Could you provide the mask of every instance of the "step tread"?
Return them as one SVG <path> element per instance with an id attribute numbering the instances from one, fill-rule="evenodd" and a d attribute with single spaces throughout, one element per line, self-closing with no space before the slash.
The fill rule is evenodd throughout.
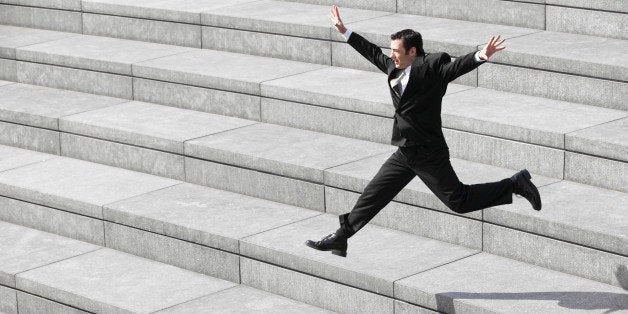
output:
<path id="1" fill-rule="evenodd" d="M 0 172 L 2 172 L 13 169 L 18 168 L 23 166 L 40 162 L 54 158 L 58 156 L 33 151 L 24 149 L 16 148 L 8 146 L 0 145 Z"/>
<path id="2" fill-rule="evenodd" d="M 614 121 L 582 130 L 576 131 L 566 135 L 566 149 L 615 159 L 628 162 L 628 128 L 628 118 L 623 118 Z"/>
<path id="3" fill-rule="evenodd" d="M 62 209 L 91 217 L 102 218 L 102 209 L 103 205 L 155 190 L 178 184 L 178 181 L 113 167 L 88 162 L 64 157 L 58 157 L 0 173 L 0 191 L 2 195 L 56 208 Z"/>
<path id="4" fill-rule="evenodd" d="M 43 266 L 76 256 L 100 249 L 99 246 L 94 245 L 53 234 L 0 221 L 0 250 L 2 254 L 0 258 L 0 284 L 15 288 L 15 276 L 25 271 Z"/>
<path id="5" fill-rule="evenodd" d="M 494 312 L 572 313 L 576 311 L 603 313 L 628 309 L 628 298 L 626 298 L 626 291 L 621 288 L 546 269 L 485 253 L 481 253 L 399 281 L 395 283 L 395 294 L 398 299 L 445 312 L 480 312 L 489 311 Z M 628 272 L 625 268 L 622 276 Z"/>
<path id="6" fill-rule="evenodd" d="M 0 119 L 16 123 L 37 127 L 59 130 L 59 118 L 69 115 L 115 105 L 128 101 L 128 100 L 84 93 L 70 91 L 25 84 L 16 83 L 0 87 Z"/>
<path id="7" fill-rule="evenodd" d="M 546 0 L 547 4 L 559 5 L 563 5 L 571 7 L 575 7 L 587 9 L 605 10 L 621 12 L 628 13 L 628 3 L 622 0 L 604 0 L 600 1 L 582 0 Z"/>
<path id="8" fill-rule="evenodd" d="M 54 31 L 20 27 L 4 25 L 0 25 L 0 57 L 11 59 L 15 59 L 16 57 L 15 49 L 26 46 L 44 42 L 57 40 L 69 37 L 79 36 L 77 34 Z"/>
<path id="9" fill-rule="evenodd" d="M 628 204 L 628 194 L 568 181 L 559 182 L 539 187 L 543 203 L 543 210 L 539 212 L 529 210 L 529 204 L 524 198 L 515 198 L 512 205 L 491 208 L 484 211 L 484 219 L 487 221 L 559 239 L 593 247 L 628 256 L 628 214 L 626 210 L 626 204 Z"/>
<path id="10" fill-rule="evenodd" d="M 132 64 L 161 57 L 189 52 L 196 49 L 184 47 L 114 38 L 86 35 L 79 35 L 71 37 L 28 46 L 16 49 L 16 59 L 21 60 L 98 71 L 128 75 L 132 75 Z"/>
<path id="11" fill-rule="evenodd" d="M 254 121 L 171 107 L 136 101 L 132 101 L 112 106 L 81 113 L 70 116 L 62 117 L 59 122 L 61 131 L 100 138 L 182 154 L 184 141 L 257 123 Z"/>
<path id="12" fill-rule="evenodd" d="M 107 205 L 104 209 L 104 218 L 114 222 L 150 231 L 236 253 L 239 252 L 238 241 L 239 239 L 304 219 L 319 215 L 319 212 L 229 192 L 190 184 L 185 183 L 148 193 Z"/>

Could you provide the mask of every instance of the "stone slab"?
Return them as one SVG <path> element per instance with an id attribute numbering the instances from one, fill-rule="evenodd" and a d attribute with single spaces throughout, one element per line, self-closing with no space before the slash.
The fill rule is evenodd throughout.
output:
<path id="1" fill-rule="evenodd" d="M 606 11 L 600 11 L 558 6 L 548 5 L 546 10 L 547 22 L 546 29 L 552 31 L 585 34 L 603 37 L 609 37 L 621 39 L 628 39 L 628 35 L 625 30 L 628 28 L 628 15 L 625 13 L 618 13 Z"/>
<path id="2" fill-rule="evenodd" d="M 518 94 L 503 92 L 482 88 L 475 88 L 443 97 L 442 112 L 443 127 L 480 134 L 489 135 L 529 143 L 558 148 L 565 149 L 565 134 L 621 118 L 627 115 L 625 111 L 614 110 Z"/>
<path id="3" fill-rule="evenodd" d="M 0 145 L 8 145 L 30 150 L 51 154 L 58 155 L 60 151 L 59 140 L 59 132 L 45 129 L 38 128 L 17 124 L 0 121 Z"/>
<path id="4" fill-rule="evenodd" d="M 30 228 L 39 230 L 90 243 L 102 246 L 105 242 L 103 223 L 100 219 L 96 219 L 26 202 L 4 197 L 0 197 L 0 220 Z"/>
<path id="5" fill-rule="evenodd" d="M 262 0 L 255 2 L 233 5 L 206 12 L 201 14 L 201 23 L 204 25 L 235 29 L 281 34 L 300 37 L 324 39 L 330 39 L 330 29 L 332 25 L 329 19 L 329 5 L 316 5 L 282 1 Z M 345 24 L 358 21 L 371 19 L 375 17 L 390 15 L 389 12 L 343 8 L 342 13 L 342 19 Z"/>
<path id="6" fill-rule="evenodd" d="M 27 165 L 40 162 L 51 159 L 56 157 L 55 155 L 51 155 L 18 148 L 7 146 L 0 146 L 0 171 L 4 171 L 12 169 L 21 167 Z"/>
<path id="7" fill-rule="evenodd" d="M 0 173 L 0 193 L 5 196 L 56 208 L 96 218 L 102 218 L 102 205 L 117 201 L 148 192 L 177 184 L 177 181 L 78 160 L 62 157 Z"/>
<path id="8" fill-rule="evenodd" d="M 623 192 L 628 192 L 628 163 L 576 153 L 565 152 L 565 179 L 591 185 Z"/>
<path id="9" fill-rule="evenodd" d="M 16 59 L 15 49 L 21 47 L 48 41 L 52 41 L 72 36 L 76 36 L 76 34 L 67 33 L 52 31 L 2 25 L 0 28 L 0 57 L 10 59 Z"/>
<path id="10" fill-rule="evenodd" d="M 3 313 L 14 314 L 18 314 L 17 295 L 16 290 L 6 287 L 0 285 L 0 311 Z"/>
<path id="11" fill-rule="evenodd" d="M 185 142 L 185 149 L 186 155 L 247 168 L 319 183 L 323 183 L 323 173 L 325 169 L 393 150 L 391 146 L 369 142 L 349 139 L 341 137 L 269 124 L 260 123 L 255 125 L 245 127 Z"/>
<path id="12" fill-rule="evenodd" d="M 489 63 L 479 67 L 478 86 L 493 89 L 515 93 L 524 94 L 571 102 L 585 104 L 614 109 L 628 111 L 628 83 L 546 71 Z M 587 86 L 587 88 L 572 88 L 575 86 Z"/>
<path id="13" fill-rule="evenodd" d="M 571 133 L 566 135 L 565 139 L 566 143 L 566 149 L 572 151 L 581 152 L 598 156 L 619 160 L 624 162 L 628 162 L 628 118 L 623 118 L 614 121 Z"/>
<path id="14" fill-rule="evenodd" d="M 239 266 L 239 256 L 219 250 L 169 237 L 105 221 L 105 230 L 107 247 L 124 252 L 184 269 L 237 283 L 240 281 Z"/>
<path id="15" fill-rule="evenodd" d="M 3 253 L 0 259 L 0 284 L 16 288 L 15 276 L 22 272 L 40 267 L 99 249 L 100 247 L 90 244 L 36 230 L 4 222 L 0 222 L 0 249 Z"/>
<path id="16" fill-rule="evenodd" d="M 5 81 L 0 80 L 0 86 L 10 85 L 11 84 L 15 84 L 15 82 Z"/>
<path id="17" fill-rule="evenodd" d="M 419 31 L 422 35 L 425 52 L 445 51 L 453 57 L 459 57 L 477 50 L 477 46 L 485 44 L 489 41 L 492 35 L 501 34 L 503 38 L 512 38 L 537 32 L 538 30 L 508 26 L 446 19 L 404 14 L 395 14 L 388 16 L 370 19 L 362 22 L 350 23 L 344 22 L 347 27 L 360 34 L 375 44 L 381 47 L 389 47 L 391 34 L 403 29 L 411 28 Z M 338 41 L 345 41 L 341 35 L 334 33 L 331 38 Z"/>
<path id="18" fill-rule="evenodd" d="M 234 286 L 235 284 L 177 268 L 173 266 L 163 264 L 105 248 L 97 251 L 20 274 L 16 280 L 19 288 L 49 299 L 93 312 L 125 311 L 138 312 L 153 312 L 218 291 Z"/>
<path id="19" fill-rule="evenodd" d="M 405 314 L 433 314 L 440 313 L 435 311 L 434 311 L 408 303 L 396 300 L 394 302 L 394 313 Z"/>
<path id="20" fill-rule="evenodd" d="M 362 140 L 385 144 L 390 144 L 392 133 L 392 119 L 390 118 L 335 109 L 324 107 L 274 99 L 270 98 L 263 98 L 261 103 L 262 115 L 262 122 L 275 124 L 295 128 Z"/>
<path id="21" fill-rule="evenodd" d="M 402 13 L 453 19 L 514 26 L 541 29 L 545 29 L 545 6 L 541 4 L 534 4 L 525 2 L 521 2 L 496 0 L 484 0 L 471 2 L 462 0 L 449 0 L 445 1 L 433 0 L 422 1 L 402 0 L 397 1 L 397 12 Z"/>
<path id="22" fill-rule="evenodd" d="M 339 0 L 333 2 L 341 9 L 339 10 L 344 10 L 344 8 L 354 8 L 368 10 L 384 11 L 391 12 L 395 12 L 396 8 L 396 0 L 382 0 L 378 1 L 360 0 Z M 330 5 L 330 0 L 299 0 L 297 1 L 291 1 L 294 2 L 305 3 L 321 5 Z"/>
<path id="23" fill-rule="evenodd" d="M 1 59 L 0 60 L 0 79 L 5 80 L 7 80 L 15 82 L 17 81 L 17 63 L 15 60 Z"/>
<path id="24" fill-rule="evenodd" d="M 56 9 L 79 11 L 81 10 L 81 0 L 0 0 L 0 3 L 21 5 L 24 6 L 29 6 Z"/>
<path id="25" fill-rule="evenodd" d="M 26 62 L 17 62 L 17 76 L 14 80 L 21 83 L 44 86 L 93 94 L 129 99 L 133 99 L 132 78 L 125 76 L 100 72 L 89 71 L 64 67 Z"/>
<path id="26" fill-rule="evenodd" d="M 628 3 L 622 0 L 602 0 L 598 1 L 582 0 L 544 0 L 549 5 L 556 5 L 572 7 L 576 7 L 590 9 L 601 10 L 614 11 L 619 12 L 628 13 Z"/>
<path id="27" fill-rule="evenodd" d="M 505 139 L 488 136 L 474 134 L 466 132 L 449 129 L 444 129 L 443 133 L 450 149 L 451 155 L 453 157 L 500 167 L 519 170 L 525 168 L 532 172 L 545 176 L 557 178 L 562 178 L 564 173 L 564 151 L 562 150 Z"/>
<path id="28" fill-rule="evenodd" d="M 24 84 L 12 84 L 0 87 L 0 119 L 11 122 L 32 126 L 56 130 L 59 130 L 59 118 L 64 116 L 101 108 L 129 101 L 127 100 L 89 94 Z"/>
<path id="29" fill-rule="evenodd" d="M 103 36 L 165 44 L 197 48 L 201 48 L 201 27 L 196 25 L 168 22 L 116 16 L 84 13 L 83 20 L 84 34 L 89 35 Z"/>
<path id="30" fill-rule="evenodd" d="M 21 60 L 103 72 L 126 75 L 132 75 L 131 65 L 143 61 L 193 51 L 190 48 L 112 38 L 86 35 L 82 35 L 34 45 L 16 49 L 16 59 Z"/>
<path id="31" fill-rule="evenodd" d="M 363 192 L 364 188 L 374 176 L 390 154 L 380 155 L 326 170 L 325 175 L 325 185 L 359 193 Z M 459 159 L 451 158 L 451 162 L 453 167 L 461 181 L 466 184 L 473 184 L 497 181 L 508 178 L 514 174 L 514 170 L 507 169 L 463 160 Z M 415 178 L 393 199 L 399 202 L 413 205 L 452 213 L 425 185 L 419 178 Z M 538 187 L 559 181 L 559 179 L 554 179 L 533 174 L 533 181 Z M 478 211 L 463 215 L 470 218 L 481 219 L 481 212 Z"/>
<path id="32" fill-rule="evenodd" d="M 391 202 L 378 213 L 369 223 L 387 228 L 410 233 L 416 235 L 467 247 L 478 250 L 482 250 L 482 223 L 479 221 L 423 208 L 395 202 Z M 338 215 L 349 213 L 357 201 L 360 194 L 326 186 L 325 193 L 325 205 L 326 213 Z"/>
<path id="33" fill-rule="evenodd" d="M 31 7 L 0 4 L 0 23 L 3 24 L 59 31 L 77 33 L 81 33 L 82 29 L 81 12 Z"/>
<path id="34" fill-rule="evenodd" d="M 134 100 L 147 102 L 204 112 L 214 113 L 222 115 L 238 117 L 250 120 L 260 121 L 260 97 L 251 95 L 198 87 L 186 85 L 134 78 L 133 83 Z M 223 104 L 229 104 L 227 107 Z"/>
<path id="35" fill-rule="evenodd" d="M 364 313 L 370 311 L 376 313 L 393 313 L 393 299 L 380 295 L 302 273 L 246 258 L 241 258 L 242 283 L 249 286 L 313 305 L 340 313 Z"/>
<path id="36" fill-rule="evenodd" d="M 613 80 L 628 81 L 628 62 L 625 58 L 625 53 L 628 49 L 628 41 L 610 38 L 546 31 L 507 40 L 505 44 L 508 48 L 491 58 L 491 62 L 514 65 L 586 76 Z M 598 47 L 604 47 L 601 51 Z"/>
<path id="37" fill-rule="evenodd" d="M 214 10 L 226 6 L 254 1 L 252 0 L 235 0 L 227 2 L 220 0 L 196 0 L 192 1 L 186 0 L 172 0 L 168 1 L 156 0 L 136 0 L 131 3 L 124 0 L 87 0 L 82 1 L 83 11 L 105 15 L 127 16 L 162 21 L 168 21 L 195 24 L 200 24 L 200 12 L 208 10 Z"/>
<path id="38" fill-rule="evenodd" d="M 528 233 L 485 223 L 483 240 L 485 252 L 506 257 L 547 268 L 605 283 L 620 286 L 628 281 L 628 274 L 622 274 L 621 270 L 628 268 L 628 257 L 600 251 L 593 249 Z"/>
<path id="39" fill-rule="evenodd" d="M 184 148 L 183 141 L 225 131 L 253 124 L 256 122 L 236 118 L 220 116 L 212 114 L 136 101 L 132 101 L 109 107 L 64 117 L 60 119 L 60 129 L 64 131 L 128 144 L 146 147 L 179 154 L 183 153 Z"/>
<path id="40" fill-rule="evenodd" d="M 44 313 L 53 314 L 86 314 L 90 313 L 69 306 L 29 294 L 20 291 L 17 294 L 17 298 L 19 306 L 19 313 L 30 314 Z"/>
<path id="41" fill-rule="evenodd" d="M 247 169 L 212 162 L 204 161 L 192 158 L 186 158 L 185 162 L 186 174 L 186 181 L 190 183 L 198 184 L 278 202 L 320 211 L 324 211 L 324 188 L 322 185 Z"/>
<path id="42" fill-rule="evenodd" d="M 620 311 L 628 308 L 628 303 L 625 291 L 617 287 L 546 269 L 486 253 L 482 253 L 399 281 L 395 285 L 395 296 L 399 299 L 443 312 L 518 312 L 527 311 L 535 313 L 568 313 L 581 312 L 602 313 L 610 311 Z"/>
<path id="43" fill-rule="evenodd" d="M 104 216 L 106 220 L 187 241 L 239 254 L 239 239 L 301 220 L 312 217 L 321 213 L 300 208 L 224 191 L 190 184 L 181 184 L 104 206 Z"/>
<path id="44" fill-rule="evenodd" d="M 205 87 L 256 95 L 260 94 L 259 84 L 266 81 L 322 68 L 323 66 L 293 61 L 225 52 L 203 49 L 203 50 L 191 52 L 169 57 L 160 58 L 139 63 L 133 65 L 133 72 L 136 77 L 152 79 L 175 83 Z"/>
<path id="45" fill-rule="evenodd" d="M 368 225 L 350 239 L 346 258 L 331 255 L 327 252 L 316 251 L 303 244 L 309 239 L 318 239 L 338 229 L 338 217 L 331 215 L 322 215 L 246 238 L 241 243 L 241 254 L 245 256 L 351 286 L 391 297 L 393 296 L 393 283 L 397 280 L 474 254 L 477 251 L 446 243 L 376 226 Z"/>
<path id="46" fill-rule="evenodd" d="M 203 48 L 262 56 L 319 64 L 330 65 L 332 61 L 331 48 L 331 43 L 327 41 L 265 33 L 246 31 L 235 29 L 202 26 L 202 36 Z"/>
<path id="47" fill-rule="evenodd" d="M 130 145 L 122 144 L 110 141 L 81 136 L 65 133 L 61 133 L 61 155 L 68 157 L 97 163 L 130 170 L 137 171 L 177 180 L 185 180 L 184 157 L 176 154 Z"/>
<path id="48" fill-rule="evenodd" d="M 625 210 L 625 205 L 628 201 L 628 194 L 567 181 L 566 180 L 538 188 L 542 196 L 543 208 L 542 212 L 530 211 L 528 202 L 522 198 L 515 198 L 513 205 L 496 207 L 484 211 L 484 220 L 496 224 L 522 230 L 547 237 L 554 238 L 623 255 L 628 255 L 628 214 Z"/>
<path id="49" fill-rule="evenodd" d="M 284 297 L 260 290 L 242 285 L 240 285 L 194 300 L 157 312 L 161 314 L 170 313 L 189 313 L 212 312 L 247 313 L 283 313 L 287 314 L 292 313 L 334 313 L 329 311 Z"/>

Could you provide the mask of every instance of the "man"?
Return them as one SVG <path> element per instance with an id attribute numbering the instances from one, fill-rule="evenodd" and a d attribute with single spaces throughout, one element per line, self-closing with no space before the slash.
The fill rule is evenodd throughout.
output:
<path id="1" fill-rule="evenodd" d="M 355 50 L 388 75 L 388 84 L 395 109 L 391 144 L 399 147 L 382 166 L 361 195 L 351 212 L 340 216 L 340 229 L 318 241 L 307 240 L 306 245 L 318 250 L 329 251 L 336 255 L 346 256 L 347 240 L 364 226 L 404 188 L 417 175 L 435 195 L 455 213 L 466 213 L 494 206 L 512 203 L 512 194 L 516 193 L 526 198 L 536 211 L 541 209 L 541 199 L 528 171 L 523 170 L 509 178 L 496 182 L 472 185 L 466 185 L 460 182 L 450 163 L 448 148 L 442 132 L 440 115 L 442 98 L 445 94 L 448 83 L 484 63 L 496 52 L 503 50 L 504 41 L 494 35 L 482 50 L 460 57 L 453 62 L 447 53 L 424 54 L 422 43 L 422 38 L 419 33 L 409 29 L 403 30 L 391 35 L 391 57 L 384 55 L 380 48 L 343 26 L 337 6 L 332 6 L 331 17 L 336 29 Z"/>

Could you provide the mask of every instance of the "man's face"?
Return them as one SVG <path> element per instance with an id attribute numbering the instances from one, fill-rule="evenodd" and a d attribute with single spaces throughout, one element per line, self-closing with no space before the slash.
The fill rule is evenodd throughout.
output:
<path id="1" fill-rule="evenodd" d="M 400 69 L 404 69 L 412 64 L 416 56 L 416 48 L 411 46 L 410 50 L 406 51 L 403 44 L 403 39 L 396 39 L 391 41 L 391 58 L 394 60 L 396 68 Z"/>

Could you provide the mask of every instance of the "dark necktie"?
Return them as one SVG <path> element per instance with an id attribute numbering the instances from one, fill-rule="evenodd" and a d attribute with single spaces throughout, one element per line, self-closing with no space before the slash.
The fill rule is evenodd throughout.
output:
<path id="1" fill-rule="evenodd" d="M 396 80 L 396 84 L 392 86 L 393 92 L 394 90 L 397 95 L 397 96 L 401 97 L 401 90 L 402 84 L 401 82 L 403 78 L 406 74 L 405 70 L 401 72 L 401 74 L 395 79 L 391 80 L 391 86 Z"/>

